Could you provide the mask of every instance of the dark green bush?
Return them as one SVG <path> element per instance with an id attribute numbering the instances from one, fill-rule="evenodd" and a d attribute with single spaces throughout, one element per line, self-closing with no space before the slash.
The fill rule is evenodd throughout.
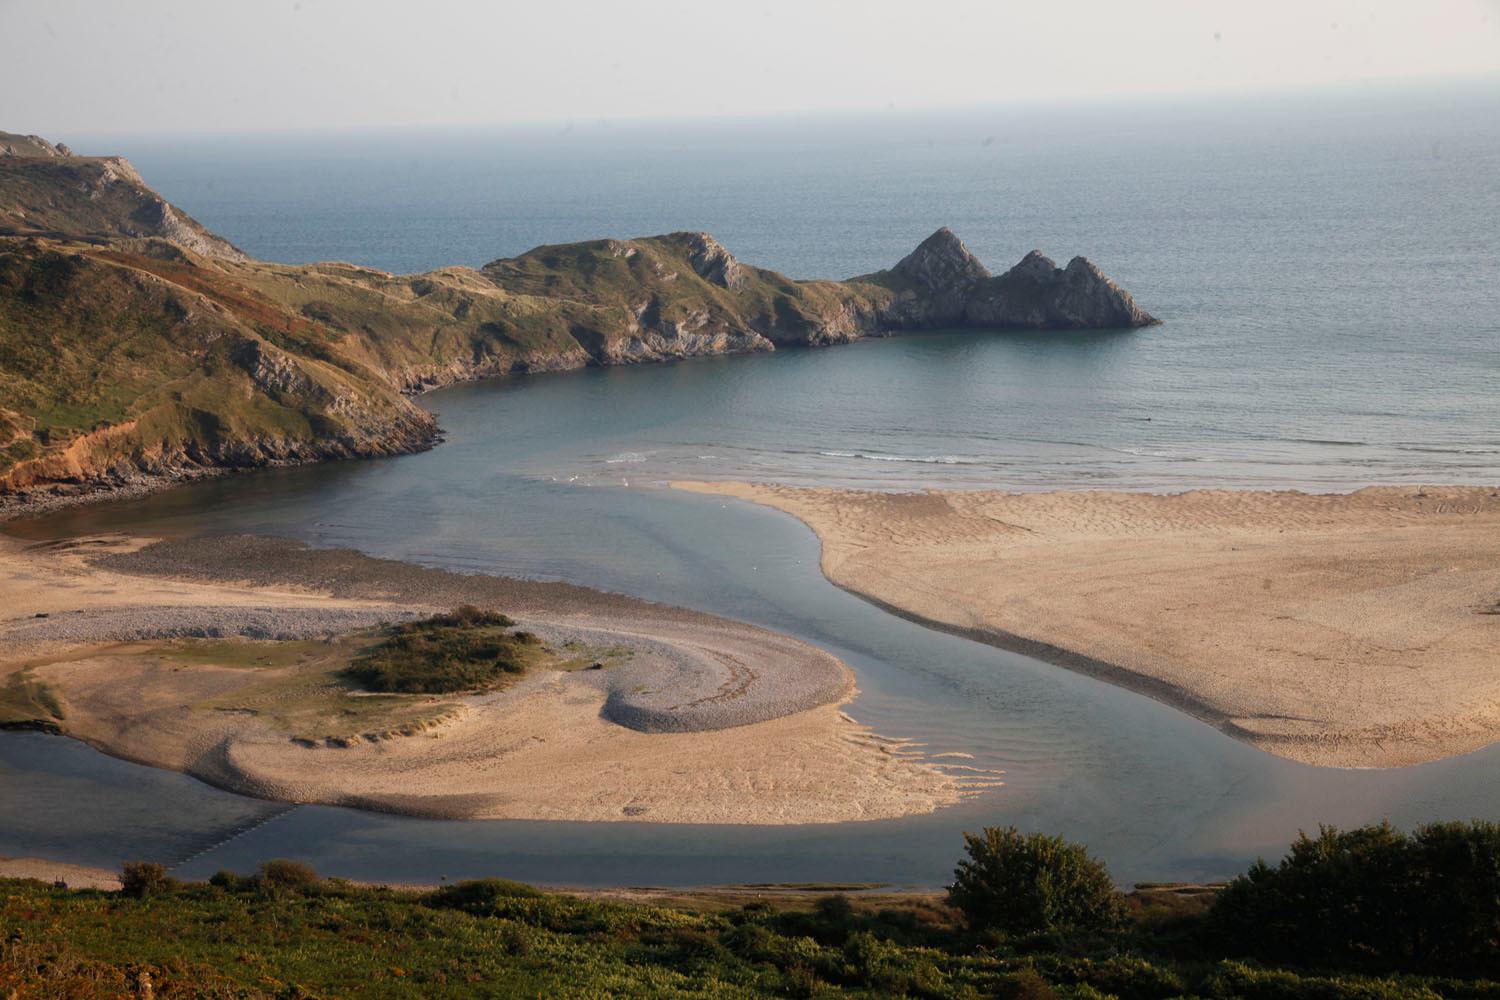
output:
<path id="1" fill-rule="evenodd" d="M 815 912 L 826 922 L 837 925 L 845 925 L 852 919 L 854 912 L 853 904 L 847 896 L 842 894 L 836 894 L 819 898 L 814 905 Z"/>
<path id="2" fill-rule="evenodd" d="M 1012 828 L 985 828 L 980 835 L 965 834 L 967 858 L 959 862 L 948 895 L 950 903 L 963 913 L 972 928 L 1014 935 L 1083 931 L 1108 932 L 1122 927 L 1127 911 L 1122 895 L 1117 891 L 1103 863 L 1092 857 L 1083 846 L 1043 834 L 1023 834 Z"/>
<path id="3" fill-rule="evenodd" d="M 142 898 L 167 892 L 176 886 L 177 882 L 169 876 L 166 867 L 160 864 L 151 862 L 127 862 L 122 867 L 120 879 L 123 894 L 135 898 Z"/>
<path id="4" fill-rule="evenodd" d="M 542 899 L 545 894 L 527 884 L 496 878 L 463 881 L 443 886 L 424 897 L 424 903 L 435 908 L 460 910 L 477 915 L 493 915 L 502 909 L 503 904 L 520 899 Z"/>
<path id="5" fill-rule="evenodd" d="M 466 606 L 424 620 L 386 627 L 383 639 L 353 662 L 344 673 L 370 691 L 413 694 L 437 694 L 489 688 L 508 675 L 518 675 L 526 670 L 526 653 L 540 645 L 540 639 L 528 632 L 505 633 L 515 623 L 502 614 Z"/>
<path id="6" fill-rule="evenodd" d="M 516 623 L 507 616 L 499 612 L 481 609 L 473 605 L 461 605 L 447 613 L 435 615 L 425 621 L 431 624 L 446 627 L 511 627 Z"/>
<path id="7" fill-rule="evenodd" d="M 246 877 L 226 869 L 221 869 L 209 878 L 210 885 L 232 892 L 244 891 L 253 887 L 256 879 Z"/>
<path id="8" fill-rule="evenodd" d="M 274 859 L 263 862 L 258 871 L 257 880 L 260 885 L 272 889 L 296 892 L 302 892 L 319 885 L 320 878 L 314 869 L 305 863 L 286 859 Z"/>
<path id="9" fill-rule="evenodd" d="M 1316 837 L 1300 836 L 1276 867 L 1260 861 L 1221 893 L 1210 912 L 1210 924 L 1224 948 L 1232 953 L 1310 965 L 1426 969 L 1448 972 L 1492 972 L 1500 967 L 1500 824 L 1479 821 L 1425 825 L 1409 836 L 1384 823 L 1346 832 L 1324 826 Z"/>

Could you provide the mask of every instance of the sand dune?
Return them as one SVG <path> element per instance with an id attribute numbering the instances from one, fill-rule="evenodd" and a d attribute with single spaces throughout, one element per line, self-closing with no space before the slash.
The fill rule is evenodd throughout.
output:
<path id="1" fill-rule="evenodd" d="M 753 500 L 793 514 L 816 530 L 823 544 L 822 568 L 832 582 L 915 619 L 1109 679 L 1178 706 L 1271 753 L 1310 763 L 1350 766 L 1398 766 L 1464 753 L 1500 739 L 1500 489 L 1466 487 L 1372 488 L 1345 495 L 1312 495 L 1295 492 L 1199 491 L 1176 495 L 1092 492 L 1013 494 L 990 492 L 879 493 L 732 483 L 677 483 L 680 488 Z"/>

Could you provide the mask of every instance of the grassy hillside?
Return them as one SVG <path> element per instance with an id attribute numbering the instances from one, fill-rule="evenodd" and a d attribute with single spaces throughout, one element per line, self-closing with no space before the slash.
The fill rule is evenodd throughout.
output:
<path id="1" fill-rule="evenodd" d="M 436 433 L 431 418 L 398 394 L 378 372 L 337 349 L 336 337 L 164 242 L 131 251 L 72 243 L 0 239 L 0 436 L 8 438 L 0 455 L 0 488 L 15 491 L 50 483 L 125 482 L 144 475 L 177 475 L 188 469 L 394 453 L 425 445 Z"/>
<path id="2" fill-rule="evenodd" d="M 667 336 L 694 334 L 748 334 L 778 344 L 809 345 L 847 341 L 868 333 L 877 323 L 878 312 L 890 297 L 884 289 L 864 284 L 795 281 L 775 272 L 743 265 L 707 234 L 686 232 L 627 241 L 607 240 L 539 247 L 519 257 L 486 264 L 481 273 L 499 287 L 511 292 L 590 305 L 605 328 L 585 331 L 590 336 L 631 327 L 658 331 Z"/>

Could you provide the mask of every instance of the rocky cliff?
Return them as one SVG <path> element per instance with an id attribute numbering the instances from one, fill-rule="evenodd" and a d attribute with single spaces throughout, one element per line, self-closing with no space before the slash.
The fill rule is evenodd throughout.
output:
<path id="1" fill-rule="evenodd" d="M 833 344 L 901 330 L 948 327 L 1060 329 L 1143 326 L 1156 322 L 1089 262 L 1077 257 L 1061 270 L 1037 251 L 995 277 L 944 227 L 889 270 L 843 282 L 799 281 L 742 263 L 706 232 L 546 246 L 474 269 L 457 266 L 405 277 L 345 264 L 285 265 L 253 260 L 151 191 L 124 159 L 79 157 L 38 137 L 0 133 L 0 508 L 175 480 L 228 468 L 390 454 L 427 447 L 438 437 L 434 420 L 405 396 L 433 387 L 494 375 Z"/>
<path id="2" fill-rule="evenodd" d="M 947 327 L 1057 330 L 1134 328 L 1155 325 L 1158 321 L 1136 305 L 1131 295 L 1108 279 L 1086 258 L 1076 257 L 1062 270 L 1040 251 L 1034 249 L 1006 273 L 993 277 L 955 234 L 944 226 L 890 270 L 854 279 L 855 283 L 873 283 L 897 293 L 879 317 L 887 326 L 900 329 Z"/>

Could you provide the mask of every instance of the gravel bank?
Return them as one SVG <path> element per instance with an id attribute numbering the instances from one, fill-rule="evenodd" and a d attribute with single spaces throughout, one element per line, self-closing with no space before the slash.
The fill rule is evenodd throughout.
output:
<path id="1" fill-rule="evenodd" d="M 0 637 L 13 642 L 113 642 L 192 637 L 205 638 L 240 637 L 269 640 L 295 640 L 320 638 L 391 622 L 420 618 L 421 612 L 409 608 L 393 607 L 362 609 L 339 608 L 131 606 L 63 612 L 0 625 Z"/>
<path id="2" fill-rule="evenodd" d="M 355 551 L 314 549 L 290 540 L 238 535 L 164 540 L 132 552 L 106 554 L 90 559 L 94 565 L 120 573 L 260 586 L 303 587 L 341 598 L 380 600 L 395 608 L 447 608 L 467 603 L 501 610 L 551 641 L 562 642 L 571 634 L 590 645 L 627 647 L 632 657 L 594 678 L 608 696 L 603 711 L 612 722 L 643 732 L 688 732 L 724 729 L 768 720 L 847 699 L 853 692 L 853 676 L 839 660 L 795 639 L 743 623 L 578 586 L 457 573 L 366 556 Z M 391 611 L 377 607 L 374 620 L 390 620 Z"/>

